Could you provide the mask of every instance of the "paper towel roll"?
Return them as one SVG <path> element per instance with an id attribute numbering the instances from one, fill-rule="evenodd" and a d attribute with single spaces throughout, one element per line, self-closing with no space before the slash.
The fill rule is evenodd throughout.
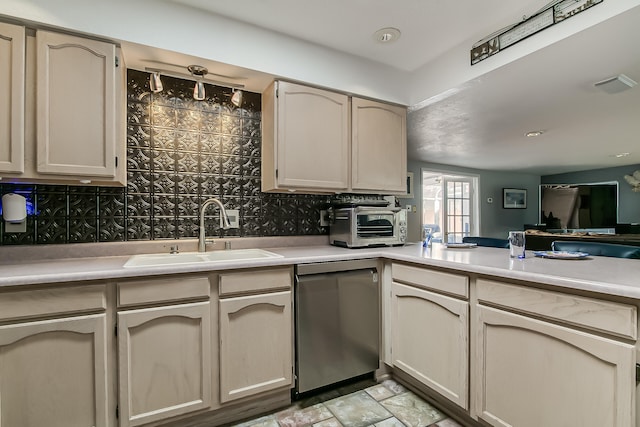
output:
<path id="1" fill-rule="evenodd" d="M 26 204 L 26 198 L 18 194 L 12 193 L 8 193 L 2 196 L 2 214 L 5 221 L 13 223 L 19 223 L 25 220 L 27 215 Z"/>

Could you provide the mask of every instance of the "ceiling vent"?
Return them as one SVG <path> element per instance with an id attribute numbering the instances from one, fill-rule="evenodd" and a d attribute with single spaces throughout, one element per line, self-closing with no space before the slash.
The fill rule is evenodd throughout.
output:
<path id="1" fill-rule="evenodd" d="M 611 77 L 606 79 L 595 83 L 595 87 L 599 88 L 604 91 L 610 94 L 618 93 L 631 88 L 638 84 L 636 82 L 624 74 L 617 75 L 619 76 Z"/>

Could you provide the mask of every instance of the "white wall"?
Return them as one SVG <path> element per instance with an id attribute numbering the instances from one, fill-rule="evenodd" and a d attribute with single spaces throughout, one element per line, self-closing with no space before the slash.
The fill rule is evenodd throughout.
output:
<path id="1" fill-rule="evenodd" d="M 488 237 L 506 238 L 507 232 L 511 230 L 522 230 L 525 224 L 538 223 L 538 192 L 540 181 L 540 176 L 513 172 L 491 171 L 458 167 L 454 166 L 412 161 L 408 162 L 408 171 L 414 173 L 414 199 L 399 199 L 403 207 L 407 204 L 417 205 L 417 212 L 408 214 L 408 241 L 419 241 L 421 234 L 422 189 L 421 174 L 422 168 L 444 171 L 454 174 L 458 173 L 474 175 L 479 177 L 479 187 L 480 223 L 479 236 Z M 518 188 L 527 190 L 527 209 L 502 209 L 502 188 Z M 492 198 L 494 203 L 488 203 L 487 198 Z"/>
<path id="2" fill-rule="evenodd" d="M 182 53 L 304 82 L 352 93 L 407 105 L 409 101 L 406 72 L 374 62 L 359 58 L 199 10 L 159 0 L 1 0 L 0 5 L 0 15 L 99 36 L 118 41 L 127 41 Z"/>

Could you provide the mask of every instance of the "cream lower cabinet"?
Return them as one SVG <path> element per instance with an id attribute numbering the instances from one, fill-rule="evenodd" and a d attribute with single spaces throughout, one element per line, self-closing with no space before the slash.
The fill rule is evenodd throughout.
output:
<path id="1" fill-rule="evenodd" d="M 293 333 L 291 281 L 291 270 L 287 269 L 259 270 L 252 272 L 221 275 L 219 308 L 220 326 L 220 399 L 224 403 L 263 392 L 292 386 L 293 359 L 292 354 Z M 248 292 L 261 292 L 253 295 L 241 295 Z M 240 296 L 226 297 L 227 293 Z"/>
<path id="2" fill-rule="evenodd" d="M 10 427 L 111 427 L 116 419 L 110 403 L 109 389 L 112 379 L 108 361 L 108 343 L 105 313 L 78 315 L 73 313 L 84 311 L 105 311 L 104 286 L 88 286 L 78 291 L 60 287 L 50 290 L 4 292 L 0 294 L 0 320 L 11 323 L 0 326 L 0 425 Z M 46 317 L 46 320 L 15 321 L 26 317 Z"/>
<path id="3" fill-rule="evenodd" d="M 478 297 L 482 304 L 476 307 L 477 334 L 475 364 L 477 379 L 475 390 L 477 417 L 492 426 L 538 427 L 543 426 L 605 426 L 628 427 L 634 426 L 635 346 L 615 339 L 557 324 L 559 322 L 591 329 L 595 325 L 609 333 L 635 340 L 636 330 L 636 312 L 635 307 L 487 281 L 478 280 Z M 528 316 L 530 314 L 555 320 L 551 322 Z M 509 307 L 508 312 L 498 307 Z"/>
<path id="4" fill-rule="evenodd" d="M 393 264 L 393 282 L 391 288 L 391 350 L 393 366 L 403 371 L 464 409 L 468 409 L 469 319 L 469 305 L 467 301 L 427 290 L 423 287 L 430 284 L 432 289 L 447 289 L 447 283 L 451 283 L 450 290 L 460 290 L 464 295 L 468 286 L 466 277 L 445 273 L 435 272 L 407 265 Z"/>
<path id="5" fill-rule="evenodd" d="M 118 329 L 119 397 L 119 410 L 120 426 L 135 426 L 209 408 L 212 404 L 212 378 L 211 309 L 209 299 L 209 280 L 205 277 L 180 277 L 118 283 L 118 291 L 120 310 L 117 315 Z M 127 310 L 124 309 L 141 304 L 164 304 L 156 307 Z M 175 299 L 207 299 L 199 302 L 181 303 Z"/>

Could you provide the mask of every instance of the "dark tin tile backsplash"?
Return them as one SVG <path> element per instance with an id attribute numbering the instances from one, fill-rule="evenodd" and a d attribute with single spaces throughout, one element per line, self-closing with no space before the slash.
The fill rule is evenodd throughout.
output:
<path id="1" fill-rule="evenodd" d="M 330 201 L 328 196 L 261 193 L 261 94 L 245 92 L 242 108 L 237 108 L 230 103 L 231 89 L 205 84 L 207 98 L 203 101 L 192 100 L 194 82 L 162 76 L 164 91 L 156 94 L 149 91 L 149 73 L 127 70 L 127 174 L 128 184 L 126 188 L 64 186 L 56 185 L 0 184 L 0 194 L 12 192 L 21 194 L 28 199 L 27 233 L 4 233 L 4 221 L 0 221 L 0 245 L 70 243 L 192 238 L 197 237 L 199 205 L 210 196 L 220 198 L 226 208 L 240 210 L 240 229 L 223 230 L 219 228 L 218 212 L 214 209 L 207 213 L 207 234 L 211 236 L 278 236 L 327 234 L 328 230 L 319 226 L 319 211 Z"/>

